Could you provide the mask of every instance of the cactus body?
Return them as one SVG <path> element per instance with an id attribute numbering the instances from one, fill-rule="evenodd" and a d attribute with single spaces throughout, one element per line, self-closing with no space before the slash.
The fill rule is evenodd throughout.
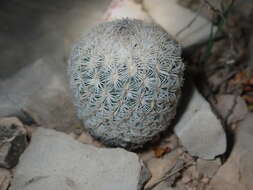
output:
<path id="1" fill-rule="evenodd" d="M 68 71 L 70 78 L 70 85 L 74 95 L 74 102 L 77 108 L 79 117 L 83 122 L 85 128 L 89 131 L 91 135 L 99 139 L 109 145 L 130 148 L 136 148 L 151 140 L 156 135 L 160 132 L 165 130 L 175 116 L 177 104 L 180 95 L 183 78 L 184 65 L 181 59 L 181 48 L 162 28 L 154 24 L 148 24 L 138 20 L 123 19 L 100 24 L 92 29 L 89 33 L 85 34 L 82 38 L 74 47 L 70 58 Z"/>

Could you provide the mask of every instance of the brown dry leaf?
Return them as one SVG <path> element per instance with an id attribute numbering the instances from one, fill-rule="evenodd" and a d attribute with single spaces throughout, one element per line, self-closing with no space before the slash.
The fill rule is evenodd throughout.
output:
<path id="1" fill-rule="evenodd" d="M 172 150 L 168 147 L 157 147 L 153 149 L 154 153 L 156 158 L 160 158 L 167 153 L 171 151 Z"/>

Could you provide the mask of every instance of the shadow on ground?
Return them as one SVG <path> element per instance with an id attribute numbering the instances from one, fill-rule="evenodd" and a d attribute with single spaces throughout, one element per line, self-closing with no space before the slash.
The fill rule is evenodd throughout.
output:
<path id="1" fill-rule="evenodd" d="M 108 5 L 111 0 L 28 0 L 4 0 L 0 2 L 0 61 L 1 59 L 0 79 L 6 78 L 12 75 L 26 65 L 31 64 L 41 57 L 60 56 L 64 61 L 64 55 L 67 59 L 70 45 L 81 33 L 89 28 L 100 20 Z"/>

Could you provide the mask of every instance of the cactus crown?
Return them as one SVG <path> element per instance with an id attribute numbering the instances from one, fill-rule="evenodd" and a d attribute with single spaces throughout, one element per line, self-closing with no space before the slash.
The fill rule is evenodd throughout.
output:
<path id="1" fill-rule="evenodd" d="M 180 88 L 183 82 L 183 75 L 184 65 L 181 59 L 181 48 L 162 28 L 154 24 L 147 24 L 138 20 L 123 19 L 100 24 L 82 37 L 82 40 L 75 45 L 71 54 L 69 65 L 70 84 L 74 94 L 74 102 L 78 109 L 79 116 L 84 122 L 85 128 L 89 130 L 93 136 L 98 137 L 106 143 L 119 146 L 137 146 L 150 140 L 157 133 L 165 129 L 169 122 L 174 116 L 177 103 L 180 93 Z"/>

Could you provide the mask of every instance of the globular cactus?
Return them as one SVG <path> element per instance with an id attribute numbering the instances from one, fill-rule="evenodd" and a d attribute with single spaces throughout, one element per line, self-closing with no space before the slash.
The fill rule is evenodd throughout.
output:
<path id="1" fill-rule="evenodd" d="M 180 95 L 183 78 L 184 65 L 181 59 L 181 48 L 162 28 L 154 24 L 148 24 L 138 20 L 121 19 L 110 22 L 102 23 L 95 27 L 88 33 L 74 46 L 70 59 L 68 72 L 70 76 L 70 85 L 74 95 L 74 102 L 77 107 L 79 118 L 83 121 L 85 129 L 89 131 L 90 134 L 108 145 L 117 146 L 134 149 L 141 146 L 160 132 L 164 131 L 176 114 L 176 108 Z"/>

